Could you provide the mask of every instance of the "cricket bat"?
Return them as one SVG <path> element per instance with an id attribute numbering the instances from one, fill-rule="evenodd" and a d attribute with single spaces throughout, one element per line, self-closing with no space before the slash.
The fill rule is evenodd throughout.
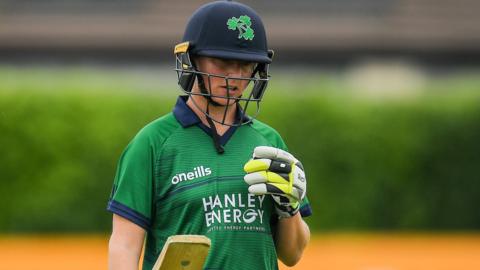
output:
<path id="1" fill-rule="evenodd" d="M 175 235 L 168 238 L 152 270 L 202 270 L 209 251 L 211 243 L 210 239 L 202 235 Z"/>

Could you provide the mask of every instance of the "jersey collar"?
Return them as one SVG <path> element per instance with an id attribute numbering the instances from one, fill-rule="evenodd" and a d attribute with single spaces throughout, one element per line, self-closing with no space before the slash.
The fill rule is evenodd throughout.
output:
<path id="1" fill-rule="evenodd" d="M 179 96 L 177 100 L 176 104 L 173 110 L 173 113 L 178 122 L 183 126 L 181 127 L 187 127 L 198 124 L 202 124 L 200 119 L 186 103 L 189 96 Z M 236 117 L 237 122 L 242 115 L 242 110 L 237 106 Z M 244 115 L 242 122 L 246 122 L 250 120 L 248 116 Z"/>

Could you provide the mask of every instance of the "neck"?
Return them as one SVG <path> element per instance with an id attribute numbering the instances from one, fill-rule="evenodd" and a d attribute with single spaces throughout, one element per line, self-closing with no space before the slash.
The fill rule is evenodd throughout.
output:
<path id="1" fill-rule="evenodd" d="M 216 128 L 219 135 L 223 135 L 228 129 L 229 125 L 233 124 L 235 120 L 236 108 L 236 104 L 229 106 L 226 115 L 225 112 L 226 106 L 220 106 L 208 105 L 208 101 L 205 97 L 193 95 L 191 95 L 187 101 L 187 105 L 189 106 L 205 125 L 210 126 L 204 113 L 206 112 L 208 106 L 208 113 L 215 121 L 213 122 Z M 215 122 L 216 121 L 221 122 L 225 116 L 225 125 Z"/>

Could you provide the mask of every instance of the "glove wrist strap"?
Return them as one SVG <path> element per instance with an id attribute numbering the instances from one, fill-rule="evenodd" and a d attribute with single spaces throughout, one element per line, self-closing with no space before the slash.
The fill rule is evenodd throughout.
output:
<path id="1" fill-rule="evenodd" d="M 279 217 L 279 219 L 292 217 L 298 213 L 299 209 L 299 207 L 295 208 L 293 208 L 286 206 L 282 206 L 278 205 L 276 206 L 277 214 Z"/>

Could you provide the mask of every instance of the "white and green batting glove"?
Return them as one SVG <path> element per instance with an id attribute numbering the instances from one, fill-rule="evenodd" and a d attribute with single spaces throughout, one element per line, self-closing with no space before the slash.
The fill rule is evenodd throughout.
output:
<path id="1" fill-rule="evenodd" d="M 259 195 L 270 194 L 275 201 L 277 214 L 282 218 L 294 216 L 299 210 L 300 203 L 304 199 L 306 192 L 306 180 L 304 170 L 302 164 L 291 154 L 281 149 L 267 146 L 259 146 L 254 149 L 253 159 L 249 160 L 244 167 L 244 171 L 247 173 L 244 178 L 245 182 L 250 185 L 248 189 L 251 194 Z"/>

